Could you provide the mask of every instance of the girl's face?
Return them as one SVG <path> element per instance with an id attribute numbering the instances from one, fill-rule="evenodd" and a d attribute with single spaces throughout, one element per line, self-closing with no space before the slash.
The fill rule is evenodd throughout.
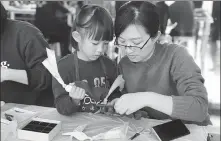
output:
<path id="1" fill-rule="evenodd" d="M 148 60 L 149 56 L 150 58 L 154 50 L 154 45 L 157 40 L 158 40 L 159 36 L 159 33 L 157 37 L 150 37 L 150 36 L 145 30 L 142 26 L 138 25 L 129 25 L 120 35 L 117 40 L 119 47 L 123 47 L 126 49 L 126 53 L 129 59 L 133 62 L 142 62 Z"/>
<path id="2" fill-rule="evenodd" d="M 85 61 L 90 61 L 97 60 L 104 52 L 105 48 L 107 48 L 109 43 L 109 41 L 96 41 L 87 37 L 83 37 L 85 38 L 81 38 L 81 40 L 78 44 L 79 48 L 80 51 L 79 51 L 84 58 Z"/>

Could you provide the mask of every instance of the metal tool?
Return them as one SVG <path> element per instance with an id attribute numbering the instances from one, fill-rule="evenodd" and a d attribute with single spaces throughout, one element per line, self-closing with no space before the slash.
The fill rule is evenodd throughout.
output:
<path id="1" fill-rule="evenodd" d="M 97 104 L 96 105 L 96 106 L 101 107 L 115 107 L 113 105 L 103 104 L 99 103 Z"/>
<path id="2" fill-rule="evenodd" d="M 130 139 L 131 140 L 135 139 L 136 137 L 140 135 L 140 133 L 144 131 L 146 129 L 144 128 L 139 132 L 135 133 Z"/>

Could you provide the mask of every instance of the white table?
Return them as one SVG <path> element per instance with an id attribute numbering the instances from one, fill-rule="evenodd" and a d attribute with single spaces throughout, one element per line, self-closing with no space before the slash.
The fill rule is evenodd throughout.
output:
<path id="1" fill-rule="evenodd" d="M 123 124 L 125 122 L 129 122 L 129 126 L 128 130 L 127 135 L 128 138 L 135 134 L 136 130 L 135 129 L 136 127 L 139 131 L 142 128 L 148 129 L 153 126 L 167 121 L 165 121 L 149 119 L 146 119 L 136 120 L 125 117 L 109 117 L 104 115 L 96 114 L 98 115 L 87 113 L 78 113 L 71 116 L 64 116 L 59 114 L 55 108 L 51 108 L 35 106 L 20 105 L 16 104 L 9 103 L 1 107 L 1 113 L 13 107 L 17 107 L 32 111 L 39 112 L 38 117 L 43 118 L 49 119 L 58 120 L 62 122 L 62 128 L 60 132 L 53 140 L 54 141 L 69 141 L 70 137 L 66 136 L 62 136 L 62 133 L 66 132 L 70 132 L 79 125 L 84 124 L 88 124 L 87 128 L 85 129 L 85 133 L 90 136 L 95 135 L 102 132 L 107 131 L 112 128 L 116 127 Z M 176 140 L 174 141 L 206 141 L 207 135 L 207 127 L 205 127 L 189 124 L 187 126 L 191 133 L 191 134 Z M 136 141 L 157 141 L 155 136 L 151 133 L 147 133 L 142 134 L 133 140 Z M 8 141 L 22 141 L 12 136 L 8 136 Z M 4 134 L 4 131 L 1 133 Z"/>
<path id="2" fill-rule="evenodd" d="M 10 14 L 10 19 L 14 19 L 13 20 L 15 19 L 15 14 L 26 14 L 33 15 L 34 16 L 36 12 L 36 9 L 35 8 L 25 7 L 21 8 L 23 7 L 19 8 L 11 6 L 10 6 L 6 8 L 7 12 L 8 10 Z"/>

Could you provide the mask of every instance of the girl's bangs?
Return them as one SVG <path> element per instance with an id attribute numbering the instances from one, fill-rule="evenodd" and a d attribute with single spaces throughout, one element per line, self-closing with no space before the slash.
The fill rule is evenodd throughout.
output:
<path id="1" fill-rule="evenodd" d="M 87 26 L 85 30 L 86 30 L 86 37 L 87 35 L 90 39 L 98 41 L 112 41 L 113 39 L 113 24 L 112 19 L 104 15 L 98 15 L 100 16 L 96 15 L 98 16 L 93 16 L 88 23 L 90 23 L 89 26 Z"/>

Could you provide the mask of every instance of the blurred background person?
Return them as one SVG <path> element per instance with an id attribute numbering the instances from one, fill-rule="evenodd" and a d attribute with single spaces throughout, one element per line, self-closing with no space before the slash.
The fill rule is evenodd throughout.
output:
<path id="1" fill-rule="evenodd" d="M 163 1 L 159 1 L 161 2 L 157 2 L 156 4 L 158 11 L 159 18 L 160 22 L 160 28 L 161 34 L 164 34 L 165 36 L 165 31 L 167 27 L 167 23 L 169 18 L 169 6 Z"/>
<path id="2" fill-rule="evenodd" d="M 50 107 L 53 106 L 52 84 L 51 83 L 52 81 L 50 73 L 47 70 L 41 63 L 47 58 L 46 48 L 48 45 L 41 32 L 35 27 L 29 23 L 21 21 L 12 20 L 7 18 L 7 14 L 4 8 L 1 3 L 1 66 L 1 100 L 7 103 L 14 103 L 35 105 L 48 106 Z"/>
<path id="3" fill-rule="evenodd" d="M 221 2 L 219 1 L 213 1 L 212 15 L 213 19 L 214 22 L 211 25 L 210 42 L 210 51 L 212 62 L 212 66 L 211 70 L 214 71 L 216 71 L 218 68 L 217 60 L 218 56 L 217 57 L 218 49 L 218 39 L 220 42 L 220 6 Z"/>
<path id="4" fill-rule="evenodd" d="M 174 3 L 169 6 L 169 13 L 171 22 L 173 23 L 177 22 L 177 26 L 170 32 L 170 34 L 172 37 L 179 36 L 191 36 L 193 35 L 194 23 L 194 15 L 193 10 L 194 12 L 194 6 L 192 1 L 174 1 Z"/>
<path id="5" fill-rule="evenodd" d="M 195 35 L 194 33 L 195 37 L 195 48 L 194 57 L 196 60 L 197 56 L 198 44 L 199 36 L 200 26 L 200 22 L 199 21 L 195 21 L 195 33 L 194 31 Z M 195 13 L 194 11 L 195 14 L 197 10 L 200 11 L 198 10 L 203 10 L 202 7 L 203 2 L 201 1 L 193 1 L 194 5 L 194 9 Z"/>
<path id="6" fill-rule="evenodd" d="M 176 27 L 177 23 L 171 24 L 170 19 L 169 21 L 170 16 L 169 11 L 169 6 L 164 2 L 166 1 L 161 1 L 156 3 L 157 10 L 159 17 L 160 25 L 159 30 L 161 33 L 161 37 L 160 35 L 159 41 L 162 43 L 168 42 L 172 42 L 172 40 L 171 36 L 168 35 L 172 29 Z"/>
<path id="7" fill-rule="evenodd" d="M 127 2 L 129 1 L 115 1 L 115 10 L 117 15 L 117 12 L 121 6 Z"/>
<path id="8" fill-rule="evenodd" d="M 58 1 L 46 1 L 45 4 L 41 5 L 42 6 L 37 6 L 36 10 L 35 19 L 35 25 L 41 30 L 43 34 L 50 44 L 53 43 L 59 42 L 60 44 L 61 53 L 61 57 L 66 56 L 66 55 L 71 53 L 69 49 L 70 39 L 70 35 L 71 27 L 68 25 L 67 20 L 67 15 L 69 14 L 69 10 L 65 7 L 64 6 L 62 2 Z"/>

